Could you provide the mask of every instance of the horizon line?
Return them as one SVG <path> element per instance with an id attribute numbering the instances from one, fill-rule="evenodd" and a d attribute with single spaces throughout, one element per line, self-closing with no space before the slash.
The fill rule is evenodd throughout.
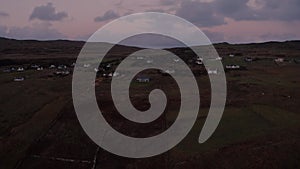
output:
<path id="1" fill-rule="evenodd" d="M 243 42 L 235 43 L 223 41 L 221 42 L 212 42 L 212 45 L 224 44 L 235 45 L 243 45 L 256 44 L 273 43 L 277 43 L 294 42 L 300 42 L 300 39 L 288 39 L 286 40 L 271 40 L 267 41 L 247 42 Z M 4 37 L 0 36 L 0 39 L 12 40 L 19 41 L 29 41 L 46 42 L 64 41 L 75 42 L 80 42 L 84 43 L 88 42 L 86 40 L 68 39 L 59 39 L 61 38 L 55 39 L 29 39 L 31 38 L 25 39 L 20 39 L 16 38 Z M 116 45 L 132 47 L 140 47 L 138 46 L 120 44 L 114 44 Z M 176 48 L 185 47 L 187 46 L 171 46 L 167 48 Z M 101 42 L 99 43 L 105 43 L 112 44 L 114 43 L 106 42 Z M 199 45 L 194 45 L 197 46 Z"/>

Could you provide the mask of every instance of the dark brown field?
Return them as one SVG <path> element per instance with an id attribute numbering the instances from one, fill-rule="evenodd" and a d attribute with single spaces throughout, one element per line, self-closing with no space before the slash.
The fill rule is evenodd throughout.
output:
<path id="1" fill-rule="evenodd" d="M 300 168 L 300 75 L 300 41 L 278 42 L 272 42 L 257 44 L 239 44 L 235 45 L 224 43 L 215 45 L 224 65 L 237 64 L 244 68 L 240 70 L 226 71 L 228 93 L 225 111 L 222 120 L 213 136 L 204 145 L 197 142 L 210 105 L 210 84 L 206 71 L 203 66 L 194 64 L 195 56 L 189 54 L 185 48 L 168 49 L 187 61 L 195 75 L 200 88 L 201 106 L 198 119 L 189 134 L 181 143 L 171 150 L 161 155 L 143 159 L 132 159 L 116 156 L 100 148 L 85 134 L 78 121 L 72 104 L 71 88 L 73 64 L 82 47 L 85 42 L 57 41 L 19 41 L 0 38 L 0 169 L 37 169 L 41 168 L 50 169 L 64 168 L 81 169 L 95 169 L 136 168 L 151 169 L 156 168 L 173 169 L 200 168 L 211 169 L 218 168 L 239 169 L 244 168 L 265 169 L 274 168 L 290 169 Z M 147 137 L 161 133 L 172 124 L 177 115 L 180 101 L 176 83 L 170 76 L 162 74 L 156 70 L 152 70 L 141 72 L 145 76 L 150 77 L 151 81 L 147 83 L 132 82 L 130 92 L 131 101 L 138 110 L 145 110 L 149 109 L 148 95 L 151 90 L 157 88 L 163 89 L 168 97 L 169 102 L 163 115 L 149 124 L 141 125 L 131 122 L 120 116 L 114 107 L 110 94 L 110 77 L 102 77 L 102 73 L 110 73 L 119 63 L 121 58 L 139 48 L 117 46 L 104 63 L 113 65 L 107 70 L 101 72 L 96 80 L 96 90 L 99 107 L 103 110 L 106 120 L 116 129 L 125 134 L 136 137 Z M 70 71 L 65 75 L 56 75 L 58 65 L 67 65 L 62 71 Z M 44 69 L 39 71 L 31 67 L 35 64 Z M 25 71 L 10 70 L 19 67 L 24 67 Z M 24 81 L 13 81 L 17 77 L 24 77 Z M 282 58 L 283 62 L 275 62 L 275 58 Z M 248 57 L 254 60 L 250 62 L 244 61 Z M 57 68 L 49 69 L 52 64 Z M 234 57 L 228 56 L 234 53 Z"/>

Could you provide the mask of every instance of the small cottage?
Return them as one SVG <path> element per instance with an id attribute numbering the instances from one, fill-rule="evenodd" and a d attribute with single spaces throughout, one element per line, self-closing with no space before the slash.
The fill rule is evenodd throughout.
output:
<path id="1" fill-rule="evenodd" d="M 196 60 L 199 61 L 203 61 L 203 58 L 199 56 L 198 55 Z"/>
<path id="2" fill-rule="evenodd" d="M 247 57 L 243 60 L 246 62 L 252 62 L 253 60 L 253 58 L 249 57 Z"/>
<path id="3" fill-rule="evenodd" d="M 90 67 L 90 64 L 84 64 L 83 67 L 86 68 Z"/>
<path id="4" fill-rule="evenodd" d="M 18 67 L 17 70 L 17 72 L 23 72 L 24 70 L 24 68 L 22 67 Z"/>
<path id="5" fill-rule="evenodd" d="M 175 73 L 175 70 L 165 70 L 164 73 L 173 74 Z"/>
<path id="6" fill-rule="evenodd" d="M 222 57 L 218 57 L 214 59 L 217 61 L 221 61 L 222 59 Z"/>
<path id="7" fill-rule="evenodd" d="M 16 79 L 15 77 L 13 81 L 18 82 L 24 81 L 26 79 L 23 77 L 16 77 Z"/>
<path id="8" fill-rule="evenodd" d="M 153 60 L 147 60 L 146 62 L 149 64 L 153 63 Z"/>
<path id="9" fill-rule="evenodd" d="M 66 76 L 70 74 L 70 71 L 56 71 L 54 74 L 57 76 Z"/>
<path id="10" fill-rule="evenodd" d="M 49 66 L 49 69 L 53 69 L 57 67 L 56 66 L 52 64 L 52 65 Z"/>
<path id="11" fill-rule="evenodd" d="M 198 65 L 203 65 L 203 62 L 198 60 L 194 63 Z"/>
<path id="12" fill-rule="evenodd" d="M 67 66 L 65 65 L 59 65 L 57 68 L 57 69 L 62 70 L 67 69 Z"/>
<path id="13" fill-rule="evenodd" d="M 32 69 L 36 69 L 40 67 L 39 65 L 35 64 L 34 64 L 29 67 Z"/>
<path id="14" fill-rule="evenodd" d="M 174 59 L 174 62 L 179 62 L 181 60 L 179 59 Z"/>
<path id="15" fill-rule="evenodd" d="M 277 58 L 273 60 L 277 63 L 283 63 L 284 62 L 284 58 Z"/>
<path id="16" fill-rule="evenodd" d="M 150 82 L 150 78 L 146 77 L 139 77 L 135 80 L 137 80 L 137 82 L 142 83 L 149 83 Z"/>
<path id="17" fill-rule="evenodd" d="M 218 73 L 217 69 L 213 70 L 208 69 L 208 71 L 207 69 L 208 74 L 218 74 Z"/>
<path id="18" fill-rule="evenodd" d="M 113 72 L 115 73 L 109 73 L 108 76 L 111 77 L 115 77 L 121 75 L 117 72 Z"/>
<path id="19" fill-rule="evenodd" d="M 39 67 L 35 70 L 40 71 L 44 70 L 43 69 L 43 67 Z"/>

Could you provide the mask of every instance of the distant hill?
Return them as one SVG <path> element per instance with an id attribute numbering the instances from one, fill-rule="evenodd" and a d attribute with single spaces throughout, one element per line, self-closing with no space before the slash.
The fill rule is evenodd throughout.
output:
<path id="1" fill-rule="evenodd" d="M 64 58 L 71 59 L 75 59 L 84 45 L 84 41 L 55 40 L 48 41 L 28 40 L 19 40 L 3 38 L 0 37 L 0 60 L 31 59 L 60 59 Z M 231 53 L 239 55 L 248 56 L 300 56 L 300 41 L 287 41 L 285 42 L 267 42 L 261 43 L 239 44 L 219 43 L 214 45 L 218 52 L 221 56 L 225 56 Z M 123 51 L 129 51 L 137 49 L 133 47 L 117 46 L 118 49 L 116 54 L 119 54 Z"/>
<path id="2" fill-rule="evenodd" d="M 239 44 L 220 43 L 214 45 L 216 49 L 219 53 L 221 55 L 227 55 L 231 53 L 234 54 L 240 54 L 244 56 L 248 56 L 265 57 L 272 56 L 272 57 L 276 56 L 281 57 L 300 57 L 300 41 L 287 41 L 283 42 L 267 42 L 259 43 Z"/>
<path id="3" fill-rule="evenodd" d="M 80 51 L 85 42 L 81 41 L 77 41 L 59 40 L 48 41 L 26 40 L 19 40 L 3 38 L 0 38 L 0 51 L 1 59 L 22 59 L 23 57 L 30 58 L 37 58 L 41 56 L 50 57 L 75 57 Z"/>

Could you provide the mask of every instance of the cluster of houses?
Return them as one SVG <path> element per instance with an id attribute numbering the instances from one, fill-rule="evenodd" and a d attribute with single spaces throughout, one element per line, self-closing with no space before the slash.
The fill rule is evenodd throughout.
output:
<path id="1" fill-rule="evenodd" d="M 70 70 L 66 69 L 69 67 L 67 66 L 62 64 L 57 66 L 56 66 L 52 64 L 52 65 L 49 66 L 49 69 L 58 69 L 54 72 L 54 76 L 55 75 L 60 77 L 67 76 L 71 73 Z M 70 66 L 73 67 L 74 67 L 75 63 L 74 63 Z"/>
<path id="2" fill-rule="evenodd" d="M 225 65 L 225 71 L 243 70 L 246 70 L 246 68 L 247 67 L 236 64 L 227 64 L 229 65 Z M 287 62 L 287 59 L 280 57 L 278 57 L 274 59 L 274 62 L 279 65 L 284 63 Z M 203 58 L 198 56 L 194 59 L 194 63 L 197 65 L 203 65 Z M 254 57 L 244 57 L 244 61 L 250 63 L 258 60 L 258 58 Z M 218 70 L 214 69 L 208 69 L 207 72 L 209 74 L 218 74 Z M 295 58 L 292 60 L 290 60 L 290 62 L 294 62 L 298 64 L 300 63 L 300 58 Z M 212 62 L 213 60 L 220 61 L 224 59 L 221 57 L 217 57 L 219 58 L 210 59 Z M 235 54 L 228 54 L 227 56 L 230 58 L 232 58 L 236 56 Z"/>
<path id="3" fill-rule="evenodd" d="M 33 64 L 31 65 L 26 68 L 22 66 L 17 67 L 13 67 L 7 68 L 3 70 L 4 73 L 17 72 L 22 72 L 26 70 L 34 70 L 41 71 L 45 69 L 46 68 L 42 66 L 37 64 Z M 65 65 L 60 65 L 56 66 L 53 64 L 52 64 L 47 68 L 52 69 L 58 68 L 56 69 L 60 70 L 66 69 L 69 67 Z"/>
<path id="4" fill-rule="evenodd" d="M 195 61 L 193 62 L 197 65 L 203 65 L 203 58 L 199 56 L 197 56 Z M 221 61 L 222 59 L 222 57 L 218 57 L 216 58 L 210 59 L 208 60 L 215 61 Z"/>
<path id="5" fill-rule="evenodd" d="M 42 71 L 46 69 L 55 70 L 52 75 L 60 77 L 67 76 L 71 74 L 71 69 L 69 69 L 75 67 L 75 63 L 73 63 L 69 65 L 60 64 L 56 65 L 55 64 L 51 64 L 47 66 L 43 66 L 36 64 L 32 64 L 26 67 L 27 68 L 20 66 L 7 68 L 3 70 L 4 73 L 17 72 L 23 72 L 27 70 L 31 70 Z M 103 77 L 115 77 L 120 76 L 120 72 L 114 72 L 110 70 L 112 67 L 112 63 L 107 63 L 109 64 L 101 65 L 100 67 L 92 69 L 93 70 L 99 75 Z M 228 64 L 230 65 L 225 65 L 225 70 L 230 71 L 238 70 L 242 70 L 246 69 L 245 67 L 240 65 L 234 64 Z M 204 65 L 203 61 L 203 57 L 198 56 L 191 60 L 191 63 L 193 63 L 196 65 Z M 138 77 L 135 81 L 142 83 L 146 83 L 150 82 L 150 78 L 148 77 Z M 286 59 L 282 58 L 283 57 L 279 57 L 274 59 L 274 63 L 278 64 L 286 62 Z M 211 75 L 215 75 L 219 73 L 217 69 L 207 69 L 207 73 Z M 161 74 L 174 74 L 176 70 L 163 70 L 162 69 Z M 147 60 L 143 57 L 140 56 L 135 58 L 138 60 L 143 60 L 145 59 L 148 64 L 150 64 L 154 62 L 148 58 L 147 59 Z M 246 62 L 252 62 L 257 60 L 257 58 L 251 57 L 245 57 L 244 60 Z M 17 77 L 12 80 L 18 82 L 23 81 L 26 79 L 23 77 Z M 92 64 L 86 63 L 81 66 L 84 68 L 91 68 Z M 219 61 L 223 60 L 222 56 L 217 58 L 211 59 L 212 60 Z M 294 59 L 292 60 L 296 63 L 300 63 L 300 58 L 298 59 Z M 231 58 L 235 57 L 235 54 L 228 54 L 227 56 Z M 180 61 L 180 59 L 178 58 L 174 58 L 173 60 L 175 63 Z"/>
<path id="6" fill-rule="evenodd" d="M 297 64 L 300 64 L 300 58 L 296 58 L 289 60 L 290 59 L 280 58 L 281 57 L 274 59 L 274 62 L 277 64 L 281 64 L 287 62 L 291 62 L 289 63 L 293 62 Z"/>
<path id="7" fill-rule="evenodd" d="M 238 65 L 226 65 L 225 68 L 227 70 L 241 70 L 242 67 Z M 209 69 L 208 67 L 207 72 L 207 74 L 212 75 L 217 75 L 219 73 L 218 69 Z M 203 65 L 203 57 L 197 56 L 195 60 L 194 61 L 195 64 L 198 65 Z M 216 57 L 218 58 L 213 58 L 207 59 L 210 61 L 221 61 L 224 59 L 221 57 Z M 229 54 L 229 57 L 234 57 L 234 54 Z"/>
<path id="8" fill-rule="evenodd" d="M 246 68 L 246 67 L 238 65 L 233 64 L 231 65 L 226 65 L 225 68 L 226 71 L 235 70 L 245 70 Z"/>
<path id="9" fill-rule="evenodd" d="M 4 73 L 17 72 L 23 72 L 25 69 L 23 67 L 19 67 L 15 68 L 16 67 L 12 67 L 10 68 L 4 69 L 3 71 Z"/>
<path id="10" fill-rule="evenodd" d="M 102 72 L 101 76 L 104 77 L 113 77 L 120 76 L 120 73 L 116 72 L 112 73 L 113 72 L 109 72 L 112 65 L 110 64 L 105 65 L 107 66 L 103 66 L 99 69 L 100 68 L 95 68 L 94 71 L 98 73 Z M 235 64 L 227 64 L 229 65 L 225 65 L 225 71 L 245 70 L 246 68 L 247 67 Z M 139 83 L 149 83 L 151 79 L 152 78 L 150 78 L 146 76 L 141 76 L 143 77 L 137 77 L 135 80 Z M 204 65 L 203 62 L 203 58 L 199 56 L 198 56 L 192 61 L 197 65 Z M 219 71 L 216 69 L 207 69 L 207 73 L 210 75 L 215 75 L 219 74 Z M 174 74 L 175 72 L 175 70 L 171 70 L 166 69 L 159 72 L 163 75 L 168 74 Z M 245 57 L 244 60 L 246 62 L 252 62 L 257 60 L 257 58 L 251 57 Z M 281 58 L 277 58 L 273 61 L 278 62 L 284 62 L 285 60 Z M 222 56 L 217 58 L 211 59 L 212 60 L 219 61 L 223 60 Z M 230 54 L 227 56 L 231 58 L 237 56 L 234 54 Z M 143 57 L 138 57 L 135 59 L 140 60 L 145 60 L 145 58 Z M 82 66 L 86 68 L 91 66 L 90 64 L 86 64 Z M 146 60 L 148 64 L 154 62 L 151 60 Z M 181 60 L 176 58 L 177 59 L 172 59 L 175 61 L 173 62 L 178 62 Z M 300 60 L 298 60 L 296 61 L 300 63 Z"/>
<path id="11" fill-rule="evenodd" d="M 71 71 L 65 70 L 61 71 L 57 71 L 53 73 L 57 76 L 67 76 L 71 73 L 69 72 Z"/>
<path id="12" fill-rule="evenodd" d="M 69 66 L 61 64 L 56 66 L 57 65 L 52 64 L 48 66 L 42 66 L 37 64 L 32 64 L 26 67 L 26 68 L 23 66 L 13 67 L 7 68 L 3 70 L 3 73 L 22 72 L 23 72 L 27 70 L 31 70 L 42 71 L 46 69 L 46 67 L 48 67 L 48 69 L 55 70 L 55 73 L 54 71 L 53 75 L 58 76 L 66 76 L 70 74 L 71 73 L 69 69 L 68 71 L 68 67 L 74 67 L 75 63 L 74 63 L 70 66 Z M 13 81 L 18 82 L 24 81 L 25 79 L 25 77 L 15 77 L 13 80 Z"/>
<path id="13" fill-rule="evenodd" d="M 224 68 L 231 70 L 236 70 L 240 69 L 241 66 L 237 65 L 226 65 L 226 67 Z"/>

